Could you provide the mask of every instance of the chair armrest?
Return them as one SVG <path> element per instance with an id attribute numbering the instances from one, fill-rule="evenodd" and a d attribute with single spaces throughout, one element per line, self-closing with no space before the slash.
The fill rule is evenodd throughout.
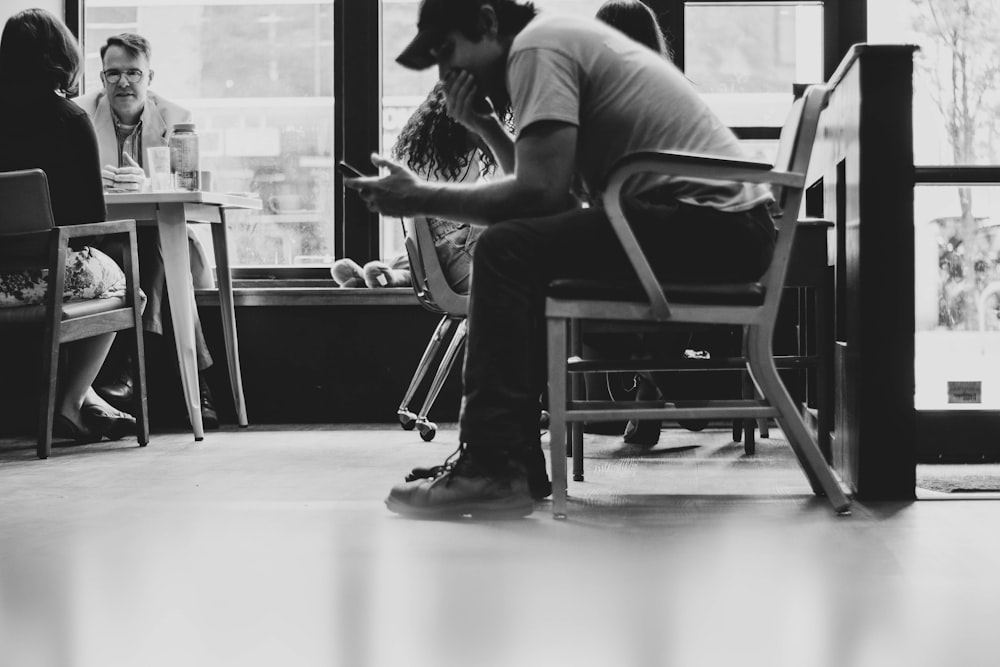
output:
<path id="1" fill-rule="evenodd" d="M 799 218 L 797 222 L 800 228 L 806 227 L 829 228 L 834 228 L 834 222 L 830 220 L 819 218 L 806 217 L 804 218 Z"/>
<path id="2" fill-rule="evenodd" d="M 661 151 L 640 151 L 626 156 L 618 160 L 609 172 L 608 187 L 610 191 L 613 182 L 622 182 L 634 174 L 643 173 L 657 173 L 665 175 L 684 176 L 708 180 L 765 183 L 784 186 L 801 187 L 805 178 L 804 174 L 774 170 L 772 165 L 766 163 L 690 153 Z"/>
<path id="3" fill-rule="evenodd" d="M 75 238 L 85 236 L 95 236 L 119 233 L 127 233 L 135 230 L 135 220 L 116 220 L 110 221 L 61 226 L 57 227 L 62 238 Z"/>
<path id="4" fill-rule="evenodd" d="M 623 157 L 615 163 L 610 173 L 603 200 L 610 222 L 624 249 L 650 302 L 651 313 L 654 319 L 664 321 L 670 318 L 670 307 L 662 288 L 648 260 L 625 217 L 620 200 L 622 187 L 631 176 L 642 173 L 657 173 L 667 175 L 684 176 L 708 180 L 767 183 L 802 188 L 806 175 L 774 170 L 771 164 L 715 156 L 663 151 L 641 151 Z"/>

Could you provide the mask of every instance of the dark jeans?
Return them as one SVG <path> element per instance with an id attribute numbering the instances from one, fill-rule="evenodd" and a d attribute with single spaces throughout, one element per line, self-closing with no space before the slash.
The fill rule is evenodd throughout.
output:
<path id="1" fill-rule="evenodd" d="M 634 272 L 602 209 L 580 209 L 549 217 L 507 221 L 490 225 L 480 237 L 473 259 L 473 277 L 468 318 L 468 336 L 463 375 L 464 389 L 460 419 L 460 440 L 482 458 L 495 460 L 540 447 L 539 400 L 547 378 L 544 303 L 546 287 L 555 278 L 634 279 Z M 725 213 L 714 209 L 677 203 L 655 204 L 637 202 L 630 206 L 629 216 L 642 247 L 658 249 L 647 254 L 660 280 L 674 282 L 731 282 L 755 280 L 766 270 L 773 252 L 774 226 L 764 204 L 744 213 Z"/>

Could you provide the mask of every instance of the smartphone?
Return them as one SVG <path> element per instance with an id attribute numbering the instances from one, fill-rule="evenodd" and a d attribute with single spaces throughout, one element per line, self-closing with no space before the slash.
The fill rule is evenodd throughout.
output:
<path id="1" fill-rule="evenodd" d="M 338 171 L 344 176 L 351 178 L 357 178 L 366 176 L 361 171 L 341 159 L 337 166 Z"/>

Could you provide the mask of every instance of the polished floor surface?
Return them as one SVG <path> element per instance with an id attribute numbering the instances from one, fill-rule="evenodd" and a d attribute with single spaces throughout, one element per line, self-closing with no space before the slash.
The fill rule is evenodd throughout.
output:
<path id="1" fill-rule="evenodd" d="M 628 448 L 615 437 L 589 437 L 586 483 L 571 483 L 570 518 L 555 522 L 545 501 L 525 520 L 425 522 L 394 517 L 382 505 L 386 492 L 412 465 L 441 462 L 456 445 L 455 429 L 443 427 L 432 444 L 388 424 L 383 427 L 259 427 L 211 432 L 198 444 L 187 433 L 159 434 L 142 450 L 131 441 L 57 448 L 47 461 L 35 460 L 32 442 L 0 439 L 0 667 L 431 666 L 792 666 L 999 665 L 1000 661 L 1000 503 L 980 500 L 855 505 L 852 517 L 835 517 L 823 501 L 813 497 L 778 431 L 759 443 L 758 456 L 746 458 L 725 430 L 667 431 L 653 451 Z"/>

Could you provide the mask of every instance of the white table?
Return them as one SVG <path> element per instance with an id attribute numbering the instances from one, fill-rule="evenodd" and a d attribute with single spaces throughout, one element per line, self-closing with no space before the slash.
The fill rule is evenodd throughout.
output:
<path id="1" fill-rule="evenodd" d="M 186 224 L 192 222 L 211 224 L 218 288 L 228 367 L 238 424 L 245 428 L 248 424 L 241 377 L 225 218 L 225 209 L 261 209 L 261 199 L 213 192 L 143 192 L 139 193 L 104 193 L 109 219 L 135 219 L 139 225 L 155 225 L 159 233 L 163 254 L 166 285 L 169 292 L 169 303 L 185 401 L 195 440 L 202 440 L 204 436 L 201 412 L 193 317 L 194 301 Z"/>

